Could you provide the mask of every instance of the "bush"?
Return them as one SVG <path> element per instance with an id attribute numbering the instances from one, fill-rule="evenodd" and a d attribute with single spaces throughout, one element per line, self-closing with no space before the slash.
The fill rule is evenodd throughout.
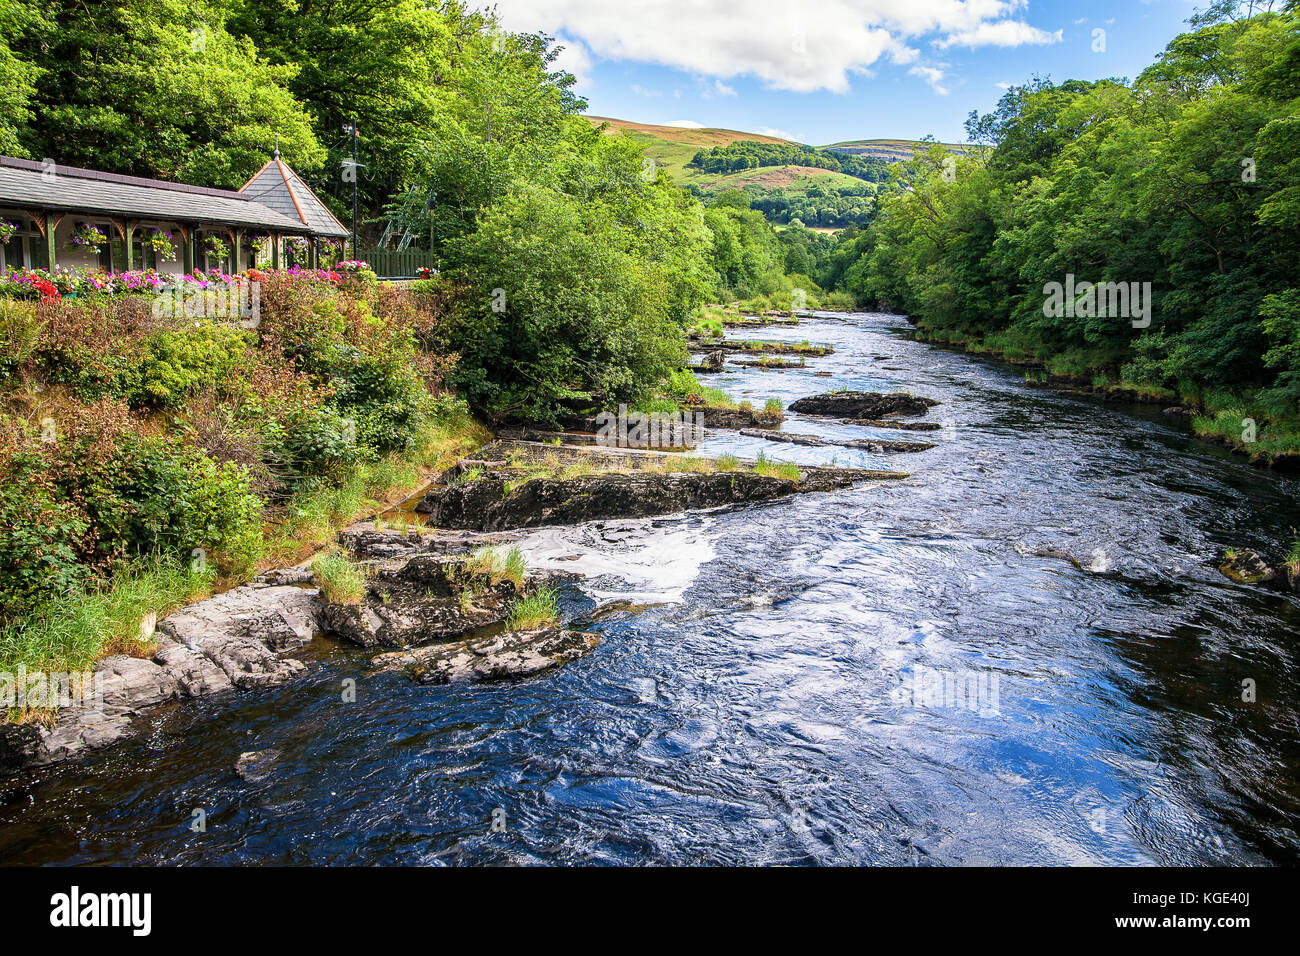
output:
<path id="1" fill-rule="evenodd" d="M 195 549 L 216 553 L 227 566 L 242 568 L 254 561 L 261 544 L 261 499 L 251 492 L 248 470 L 232 462 L 218 463 L 199 452 L 166 439 L 130 437 L 123 442 L 117 455 L 101 474 L 87 470 L 92 480 L 87 492 L 87 508 L 98 526 L 101 553 L 135 555 L 180 555 L 187 560 Z"/>
<path id="2" fill-rule="evenodd" d="M 146 340 L 144 356 L 138 368 L 127 372 L 119 393 L 136 404 L 170 407 L 178 404 L 191 392 L 199 387 L 219 384 L 231 374 L 249 344 L 250 334 L 235 326 L 210 323 L 194 328 L 166 329 L 156 332 Z"/>
<path id="3" fill-rule="evenodd" d="M 35 352 L 40 340 L 43 323 L 38 320 L 36 306 L 31 303 L 15 301 L 0 297 L 0 376 L 8 376 L 26 364 Z"/>
<path id="4" fill-rule="evenodd" d="M 0 469 L 0 619 L 16 616 L 44 601 L 68 593 L 86 579 L 89 569 L 79 561 L 78 550 L 91 528 L 86 517 L 73 503 L 58 498 L 56 489 L 44 468 L 45 462 L 31 455 L 12 456 Z"/>

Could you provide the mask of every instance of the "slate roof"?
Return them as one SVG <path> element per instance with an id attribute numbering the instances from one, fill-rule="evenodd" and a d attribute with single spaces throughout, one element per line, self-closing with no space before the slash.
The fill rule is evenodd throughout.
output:
<path id="1" fill-rule="evenodd" d="M 279 158 L 277 152 L 276 157 L 271 160 L 241 189 L 241 193 L 283 215 L 296 220 L 316 235 L 331 237 L 347 237 L 350 233 L 293 170 Z"/>
<path id="2" fill-rule="evenodd" d="M 316 231 L 297 216 L 286 215 L 242 192 L 207 188 L 57 165 L 51 178 L 41 163 L 9 157 L 0 156 L 0 205 L 21 209 L 39 209 L 111 216 L 232 225 L 299 234 Z"/>

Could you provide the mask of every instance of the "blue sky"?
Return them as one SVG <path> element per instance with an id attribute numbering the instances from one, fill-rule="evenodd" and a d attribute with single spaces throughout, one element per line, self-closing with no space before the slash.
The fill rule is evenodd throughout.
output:
<path id="1" fill-rule="evenodd" d="M 928 133 L 949 141 L 964 139 L 963 122 L 971 109 L 989 112 L 1003 92 L 999 84 L 1020 83 L 1038 73 L 1054 80 L 1136 76 L 1185 25 L 1187 17 L 1206 0 L 1100 0 L 1096 2 L 1026 0 L 499 0 L 498 10 L 509 30 L 546 31 L 568 45 L 562 63 L 578 76 L 591 113 L 647 123 L 716 126 L 777 135 L 816 145 L 861 138 L 917 138 Z M 1100 43 L 1093 30 L 1104 30 L 1104 51 L 1094 50 Z"/>

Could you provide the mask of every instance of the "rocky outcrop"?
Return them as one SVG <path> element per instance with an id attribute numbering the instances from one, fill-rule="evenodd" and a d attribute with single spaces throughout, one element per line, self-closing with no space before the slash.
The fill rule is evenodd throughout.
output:
<path id="1" fill-rule="evenodd" d="M 931 399 L 915 396 L 905 392 L 887 393 L 845 391 L 821 394 L 800 399 L 790 405 L 790 410 L 798 413 L 858 419 L 882 419 L 897 416 L 917 416 L 925 414 L 939 403 Z"/>
<path id="2" fill-rule="evenodd" d="M 510 580 L 475 579 L 460 559 L 419 553 L 395 567 L 380 568 L 368 579 L 363 600 L 357 604 L 327 604 L 322 614 L 329 633 L 359 647 L 402 647 L 418 643 L 455 639 L 486 626 L 503 621 L 521 593 Z M 558 575 L 535 574 L 526 579 L 525 589 Z"/>
<path id="3" fill-rule="evenodd" d="M 834 446 L 869 451 L 875 453 L 908 453 L 924 451 L 934 447 L 933 443 L 904 441 L 874 438 L 857 440 L 837 441 L 823 438 L 813 435 L 749 429 L 742 429 L 740 434 L 772 441 L 809 446 Z"/>
<path id="4" fill-rule="evenodd" d="M 934 443 L 922 442 L 913 442 L 897 440 L 868 438 L 835 443 L 841 447 L 866 451 L 878 454 L 915 453 L 925 451 L 934 447 Z"/>
<path id="5" fill-rule="evenodd" d="M 822 446 L 834 443 L 813 435 L 754 429 L 741 429 L 739 434 L 760 438 L 771 441 L 808 446 Z"/>
<path id="6" fill-rule="evenodd" d="M 506 471 L 486 472 L 475 480 L 431 489 L 418 507 L 438 527 L 490 531 L 616 518 L 646 517 L 719 506 L 762 501 L 798 493 L 846 487 L 861 479 L 905 477 L 898 473 L 849 469 L 803 468 L 798 482 L 745 470 L 667 473 L 653 472 L 609 473 L 568 478 L 538 477 L 520 482 L 522 477 Z"/>
<path id="7" fill-rule="evenodd" d="M 749 408 L 727 408 L 707 406 L 693 406 L 685 410 L 703 413 L 705 427 L 737 429 L 758 427 L 763 428 L 775 428 L 779 426 L 784 417 L 779 413 L 757 412 Z"/>
<path id="8" fill-rule="evenodd" d="M 0 724 L 0 773 L 13 773 L 23 768 L 73 757 L 108 745 L 130 733 L 134 719 L 149 708 L 172 699 L 206 696 L 230 690 L 268 687 L 288 681 L 304 670 L 303 662 L 284 656 L 302 648 L 319 628 L 320 600 L 314 588 L 258 582 L 239 587 L 177 611 L 158 623 L 148 657 L 118 655 L 105 658 L 96 665 L 92 686 L 84 697 L 59 708 L 52 724 Z"/>
<path id="9" fill-rule="evenodd" d="M 697 370 L 709 372 L 721 372 L 725 366 L 726 352 L 720 349 L 715 349 L 702 356 Z"/>
<path id="10" fill-rule="evenodd" d="M 765 359 L 749 361 L 739 361 L 735 364 L 741 367 L 760 370 L 777 370 L 801 368 L 807 368 L 806 362 L 802 360 L 778 359 Z"/>
<path id="11" fill-rule="evenodd" d="M 530 631 L 504 632 L 488 637 L 423 647 L 409 651 L 380 654 L 371 662 L 381 670 L 403 669 L 419 684 L 437 684 L 478 682 L 531 676 L 577 659 L 597 645 L 601 639 L 594 634 L 549 627 Z"/>
<path id="12" fill-rule="evenodd" d="M 922 421 L 904 421 L 889 419 L 847 419 L 846 424 L 866 427 L 885 428 L 889 429 L 924 432 L 941 430 L 943 426 L 940 422 Z"/>
<path id="13" fill-rule="evenodd" d="M 298 586 L 252 584 L 237 588 L 180 610 L 159 623 L 158 631 L 173 642 L 163 647 L 178 674 L 184 674 L 187 693 L 206 693 L 232 685 L 245 689 L 273 686 L 291 679 L 303 670 L 302 662 L 280 656 L 303 647 L 321 627 L 318 616 L 321 607 L 318 591 Z"/>
<path id="14" fill-rule="evenodd" d="M 832 346 L 774 341 L 753 341 L 732 340 L 708 342 L 709 349 L 720 350 L 730 353 L 775 354 L 789 354 L 816 357 L 831 355 L 835 351 Z"/>

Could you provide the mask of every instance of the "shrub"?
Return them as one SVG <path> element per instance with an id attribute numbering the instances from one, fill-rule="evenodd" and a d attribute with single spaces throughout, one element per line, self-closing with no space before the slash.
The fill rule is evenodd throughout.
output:
<path id="1" fill-rule="evenodd" d="M 261 500 L 251 492 L 247 470 L 232 462 L 218 463 L 191 448 L 163 439 L 131 436 L 124 440 L 117 455 L 103 471 L 87 469 L 88 483 L 82 491 L 98 528 L 101 552 L 145 555 L 150 554 L 176 554 L 188 558 L 194 549 L 216 552 L 229 567 L 245 567 L 254 560 L 261 543 Z"/>
<path id="2" fill-rule="evenodd" d="M 47 600 L 68 593 L 88 577 L 89 569 L 79 561 L 79 552 L 90 530 L 89 522 L 83 512 L 69 501 L 60 499 L 42 460 L 32 455 L 15 455 L 0 467 L 0 618 L 14 617 Z"/>
<path id="3" fill-rule="evenodd" d="M 192 391 L 199 387 L 219 384 L 230 375 L 249 344 L 249 333 L 235 326 L 207 323 L 195 328 L 166 329 L 156 332 L 146 340 L 144 356 L 138 368 L 127 373 L 119 392 L 136 404 L 146 404 L 162 407 L 176 406 Z"/>
<path id="4" fill-rule="evenodd" d="M 36 306 L 32 303 L 15 301 L 0 296 L 0 376 L 8 376 L 28 362 L 36 351 L 44 324 L 38 319 Z"/>

